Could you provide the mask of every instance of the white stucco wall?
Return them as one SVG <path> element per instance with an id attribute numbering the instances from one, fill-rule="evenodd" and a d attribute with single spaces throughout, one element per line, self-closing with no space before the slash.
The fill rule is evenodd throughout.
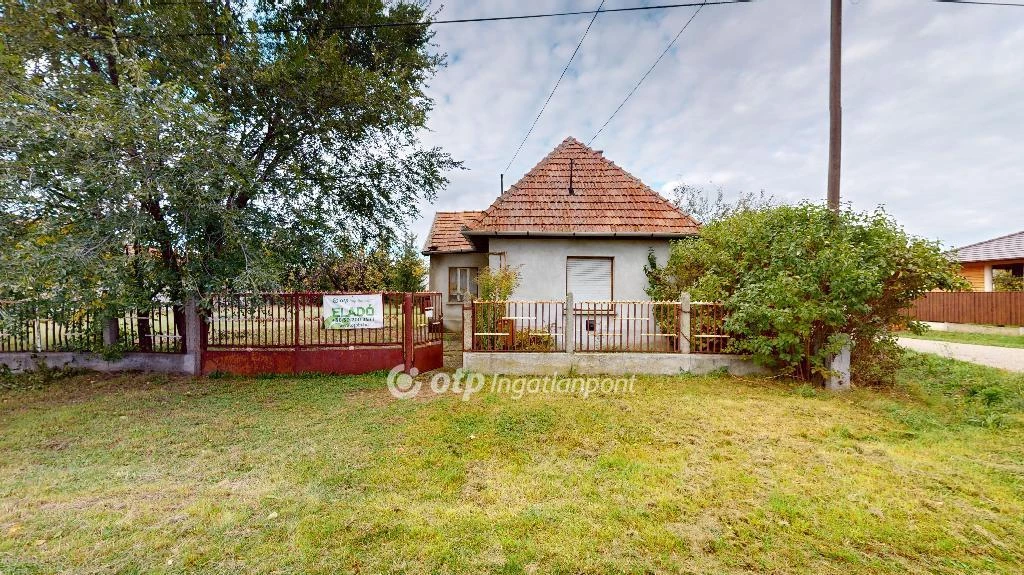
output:
<path id="1" fill-rule="evenodd" d="M 557 300 L 565 298 L 566 282 L 566 261 L 569 256 L 596 256 L 613 258 L 613 300 L 650 300 L 645 291 L 648 281 L 643 269 L 647 263 L 648 251 L 653 248 L 659 265 L 664 265 L 668 259 L 669 240 L 656 238 L 637 239 L 627 238 L 587 239 L 583 238 L 489 238 L 490 262 L 497 266 L 500 254 L 504 254 L 505 264 L 519 269 L 521 276 L 520 286 L 513 295 L 514 300 Z"/>
<path id="2" fill-rule="evenodd" d="M 483 268 L 488 265 L 487 253 L 456 253 L 454 254 L 434 254 L 430 256 L 429 283 L 429 290 L 441 292 L 444 309 L 444 326 L 447 331 L 462 331 L 462 303 L 449 303 L 448 299 L 449 275 L 448 268 L 453 267 L 472 267 Z"/>

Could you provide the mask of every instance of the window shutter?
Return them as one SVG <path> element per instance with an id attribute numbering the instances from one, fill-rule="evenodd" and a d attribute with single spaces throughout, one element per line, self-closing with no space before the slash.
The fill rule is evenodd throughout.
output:
<path id="1" fill-rule="evenodd" d="M 577 258 L 569 257 L 567 261 L 567 291 L 572 293 L 575 302 L 592 301 L 607 301 L 612 299 L 612 258 Z"/>

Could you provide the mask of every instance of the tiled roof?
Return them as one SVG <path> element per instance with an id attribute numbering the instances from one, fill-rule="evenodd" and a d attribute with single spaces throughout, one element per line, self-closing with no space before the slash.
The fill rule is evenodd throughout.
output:
<path id="1" fill-rule="evenodd" d="M 1018 259 L 1024 259 L 1024 230 L 1011 234 L 965 246 L 955 250 L 956 258 L 962 262 L 988 261 Z"/>
<path id="2" fill-rule="evenodd" d="M 436 212 L 429 235 L 423 249 L 423 254 L 438 253 L 470 252 L 475 251 L 473 244 L 462 234 L 462 230 L 468 225 L 477 221 L 483 213 L 479 211 L 460 211 L 456 212 Z"/>
<path id="3" fill-rule="evenodd" d="M 545 234 L 602 234 L 683 236 L 697 233 L 699 224 L 639 180 L 591 148 L 571 137 L 566 139 L 515 184 L 499 196 L 478 221 L 470 225 L 467 233 L 479 235 L 528 233 Z M 570 159 L 572 163 L 572 184 L 573 194 L 569 194 L 570 178 Z"/>

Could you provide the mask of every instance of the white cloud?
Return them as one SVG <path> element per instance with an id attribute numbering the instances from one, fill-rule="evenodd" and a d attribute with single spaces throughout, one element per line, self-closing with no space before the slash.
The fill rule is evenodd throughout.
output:
<path id="1" fill-rule="evenodd" d="M 1012 9 L 884 0 L 845 3 L 843 198 L 862 210 L 883 204 L 912 232 L 959 245 L 1020 229 L 1024 208 L 1019 200 L 1024 183 L 1024 106 L 1019 105 L 1024 89 L 1024 34 Z M 718 184 L 731 191 L 764 189 L 787 200 L 824 198 L 827 161 L 828 121 L 828 5 L 820 0 L 791 0 L 705 8 L 593 146 L 663 194 L 680 182 Z M 590 18 L 582 16 L 539 20 L 437 26 L 435 41 L 451 62 L 432 81 L 428 93 L 437 101 L 424 140 L 447 149 L 465 163 L 467 170 L 451 173 L 452 183 L 413 227 L 423 237 L 436 209 L 485 209 L 499 193 L 498 179 L 554 83 Z M 568 135 L 588 140 L 692 13 L 692 8 L 600 15 L 561 86 L 504 181 L 507 187 Z M 442 17 L 592 9 L 596 0 L 494 1 L 446 4 Z M 608 0 L 606 7 L 636 5 L 644 0 Z"/>

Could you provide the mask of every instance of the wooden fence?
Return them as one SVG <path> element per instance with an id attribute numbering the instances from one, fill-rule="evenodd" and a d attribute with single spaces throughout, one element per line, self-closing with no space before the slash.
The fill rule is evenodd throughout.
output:
<path id="1" fill-rule="evenodd" d="M 915 302 L 908 311 L 910 317 L 920 321 L 1018 326 L 1024 324 L 1024 292 L 931 292 Z"/>

